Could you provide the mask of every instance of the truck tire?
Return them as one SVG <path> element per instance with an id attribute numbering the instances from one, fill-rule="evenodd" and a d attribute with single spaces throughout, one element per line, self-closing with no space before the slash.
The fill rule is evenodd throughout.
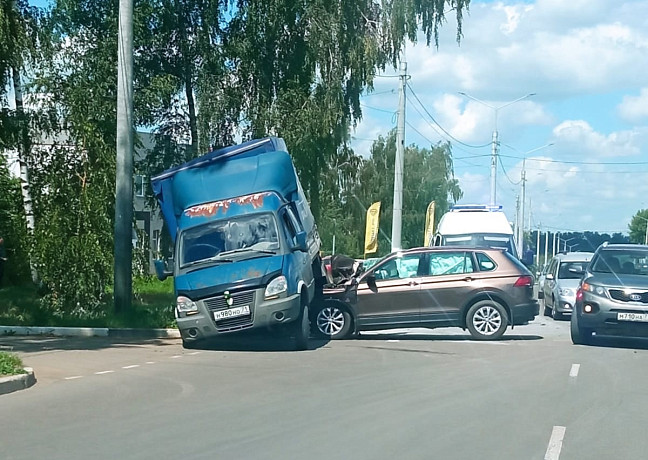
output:
<path id="1" fill-rule="evenodd" d="M 295 349 L 298 351 L 306 350 L 309 348 L 310 328 L 310 323 L 309 310 L 308 305 L 304 305 L 300 316 L 294 323 Z"/>

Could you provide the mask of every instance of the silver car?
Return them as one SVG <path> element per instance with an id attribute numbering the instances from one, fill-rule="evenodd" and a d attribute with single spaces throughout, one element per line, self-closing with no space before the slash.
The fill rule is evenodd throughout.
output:
<path id="1" fill-rule="evenodd" d="M 588 252 L 558 253 L 551 261 L 547 269 L 544 281 L 540 288 L 542 292 L 541 298 L 544 298 L 544 313 L 546 317 L 550 315 L 557 320 L 562 319 L 564 315 L 571 315 L 576 298 L 576 292 L 582 275 L 593 256 L 593 253 Z"/>

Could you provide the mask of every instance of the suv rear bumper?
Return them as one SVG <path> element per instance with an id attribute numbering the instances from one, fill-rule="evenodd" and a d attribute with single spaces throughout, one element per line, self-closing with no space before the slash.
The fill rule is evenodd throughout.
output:
<path id="1" fill-rule="evenodd" d="M 539 302 L 535 300 L 529 303 L 517 305 L 511 307 L 511 325 L 522 325 L 526 324 L 531 321 L 537 316 L 539 315 Z"/>

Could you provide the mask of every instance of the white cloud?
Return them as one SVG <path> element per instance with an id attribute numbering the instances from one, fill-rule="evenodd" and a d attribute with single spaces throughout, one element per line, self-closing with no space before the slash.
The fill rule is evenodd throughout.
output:
<path id="1" fill-rule="evenodd" d="M 560 142 L 564 147 L 568 147 L 574 154 L 580 154 L 582 158 L 611 157 L 617 157 L 638 155 L 642 152 L 638 141 L 641 136 L 640 132 L 636 130 L 630 130 L 614 132 L 607 135 L 597 132 L 585 120 L 568 120 L 563 122 L 554 128 L 553 132 L 556 142 Z"/>
<path id="2" fill-rule="evenodd" d="M 618 107 L 618 111 L 621 117 L 628 121 L 637 123 L 648 119 L 648 88 L 642 88 L 639 96 L 624 96 L 622 102 Z"/>

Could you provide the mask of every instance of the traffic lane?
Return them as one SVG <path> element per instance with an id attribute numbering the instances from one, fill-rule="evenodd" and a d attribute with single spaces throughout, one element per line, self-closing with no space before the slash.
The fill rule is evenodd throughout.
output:
<path id="1" fill-rule="evenodd" d="M 390 342 L 382 340 L 353 340 L 328 344 L 322 349 L 298 353 L 271 353 L 203 351 L 164 360 L 154 365 L 97 375 L 3 397 L 2 405 L 10 413 L 24 414 L 18 426 L 0 420 L 2 437 L 6 437 L 1 458 L 87 458 L 89 451 L 97 458 L 114 458 L 115 451 L 139 458 L 182 456 L 186 458 L 209 458 L 215 453 L 224 458 L 332 457 L 391 458 L 397 455 L 414 458 L 486 458 L 542 458 L 554 423 L 555 409 L 552 404 L 570 363 L 569 357 L 558 358 L 543 366 L 544 359 L 533 346 L 491 346 L 485 343 L 456 343 L 441 341 Z"/>
<path id="2" fill-rule="evenodd" d="M 26 366 L 34 368 L 38 387 L 66 379 L 141 363 L 154 362 L 178 353 L 178 347 L 181 342 L 177 339 L 131 339 L 104 337 L 58 337 L 36 336 L 2 336 L 0 340 L 0 349 L 16 353 Z"/>

